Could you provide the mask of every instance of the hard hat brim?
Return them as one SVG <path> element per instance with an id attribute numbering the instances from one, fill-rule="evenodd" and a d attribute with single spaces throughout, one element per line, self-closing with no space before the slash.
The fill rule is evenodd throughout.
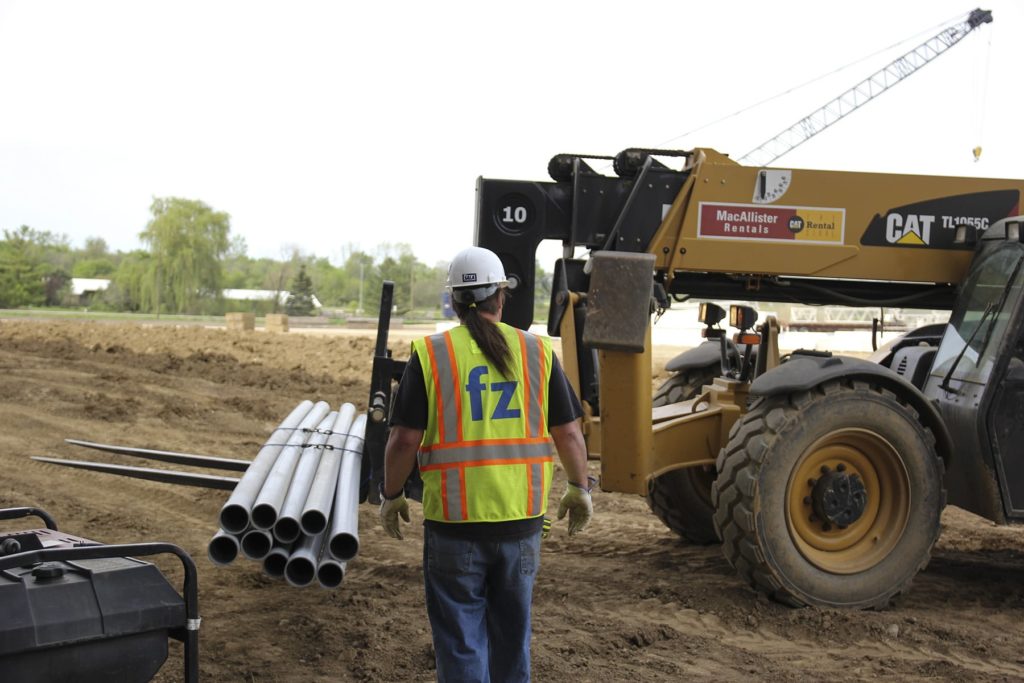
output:
<path id="1" fill-rule="evenodd" d="M 457 302 L 462 304 L 479 303 L 485 300 L 491 296 L 500 288 L 507 286 L 507 281 L 504 281 L 496 283 L 492 283 L 484 286 L 470 287 L 450 288 L 452 299 Z"/>

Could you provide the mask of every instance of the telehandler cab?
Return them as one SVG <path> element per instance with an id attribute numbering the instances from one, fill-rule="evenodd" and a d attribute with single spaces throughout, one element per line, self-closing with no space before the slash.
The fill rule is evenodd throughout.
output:
<path id="1" fill-rule="evenodd" d="M 748 583 L 787 604 L 864 608 L 885 606 L 926 565 L 940 529 L 940 514 L 947 501 L 1002 524 L 1024 517 L 1024 246 L 1019 203 L 1024 181 L 744 167 L 712 149 L 677 151 L 628 149 L 614 157 L 614 177 L 594 171 L 586 155 L 558 155 L 550 161 L 551 182 L 478 179 L 475 243 L 498 253 L 514 288 L 503 320 L 524 329 L 533 322 L 536 248 L 542 240 L 561 240 L 564 256 L 555 263 L 548 331 L 562 339 L 563 362 L 585 407 L 584 429 L 592 457 L 600 457 L 602 490 L 646 495 L 653 511 L 675 531 L 696 542 L 721 541 L 726 558 Z M 710 339 L 668 364 L 676 374 L 651 397 L 651 312 L 687 299 L 795 302 L 855 306 L 897 306 L 951 310 L 950 322 L 909 332 L 875 362 L 816 351 L 797 351 L 779 358 L 777 324 L 772 317 L 755 329 L 750 308 L 733 307 L 729 321 L 741 331 L 730 341 L 718 327 L 725 312 L 710 304 L 700 308 Z M 580 247 L 591 251 L 585 261 L 572 256 Z"/>

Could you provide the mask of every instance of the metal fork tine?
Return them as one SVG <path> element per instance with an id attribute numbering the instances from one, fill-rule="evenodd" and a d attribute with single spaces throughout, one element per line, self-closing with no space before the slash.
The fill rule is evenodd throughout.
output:
<path id="1" fill-rule="evenodd" d="M 52 464 L 113 474 L 135 478 L 174 484 L 225 490 L 233 490 L 239 479 L 235 478 L 159 469 L 125 466 L 93 462 L 52 458 L 40 456 L 30 456 L 32 460 Z"/>
<path id="2" fill-rule="evenodd" d="M 201 467 L 243 472 L 248 468 L 250 461 L 204 455 L 118 446 L 67 438 L 65 442 L 75 445 L 97 450 L 179 464 L 183 464 Z"/>

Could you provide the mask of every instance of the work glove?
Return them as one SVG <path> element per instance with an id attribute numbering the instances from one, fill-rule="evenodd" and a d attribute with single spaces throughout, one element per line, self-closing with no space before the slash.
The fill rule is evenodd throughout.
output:
<path id="1" fill-rule="evenodd" d="M 592 500 L 589 490 L 577 484 L 569 482 L 560 502 L 557 516 L 560 521 L 569 513 L 569 521 L 568 532 L 571 537 L 584 529 L 591 519 L 593 512 Z"/>
<path id="2" fill-rule="evenodd" d="M 407 523 L 411 522 L 408 503 L 403 491 L 398 497 L 391 499 L 382 499 L 380 510 L 380 516 L 381 522 L 386 532 L 391 536 L 399 540 L 403 540 L 404 538 L 400 525 L 399 516 Z"/>

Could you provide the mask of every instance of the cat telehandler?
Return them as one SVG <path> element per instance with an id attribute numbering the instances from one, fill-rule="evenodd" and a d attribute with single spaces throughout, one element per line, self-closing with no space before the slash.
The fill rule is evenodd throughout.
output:
<path id="1" fill-rule="evenodd" d="M 688 151 L 628 149 L 611 158 L 560 154 L 549 162 L 550 182 L 478 179 L 475 243 L 499 254 L 513 289 L 503 320 L 524 329 L 534 322 L 536 249 L 543 240 L 560 240 L 564 256 L 555 263 L 547 328 L 561 339 L 564 367 L 585 408 L 584 429 L 591 457 L 600 459 L 602 490 L 645 495 L 654 513 L 682 537 L 701 543 L 721 542 L 726 558 L 747 582 L 785 604 L 862 608 L 886 606 L 926 564 L 940 530 L 940 514 L 948 502 L 1003 524 L 1024 518 L 1024 250 L 1019 203 L 1024 181 L 749 167 L 707 148 Z M 743 304 L 720 309 L 715 300 L 949 310 L 949 323 L 914 329 L 867 360 L 818 351 L 778 352 L 779 326 L 772 316 L 757 326 L 755 310 Z M 669 362 L 672 377 L 652 397 L 651 326 L 654 313 L 686 299 L 697 300 L 707 341 Z M 614 168 L 614 174 L 595 171 L 595 159 Z M 721 327 L 727 315 L 734 336 Z"/>

